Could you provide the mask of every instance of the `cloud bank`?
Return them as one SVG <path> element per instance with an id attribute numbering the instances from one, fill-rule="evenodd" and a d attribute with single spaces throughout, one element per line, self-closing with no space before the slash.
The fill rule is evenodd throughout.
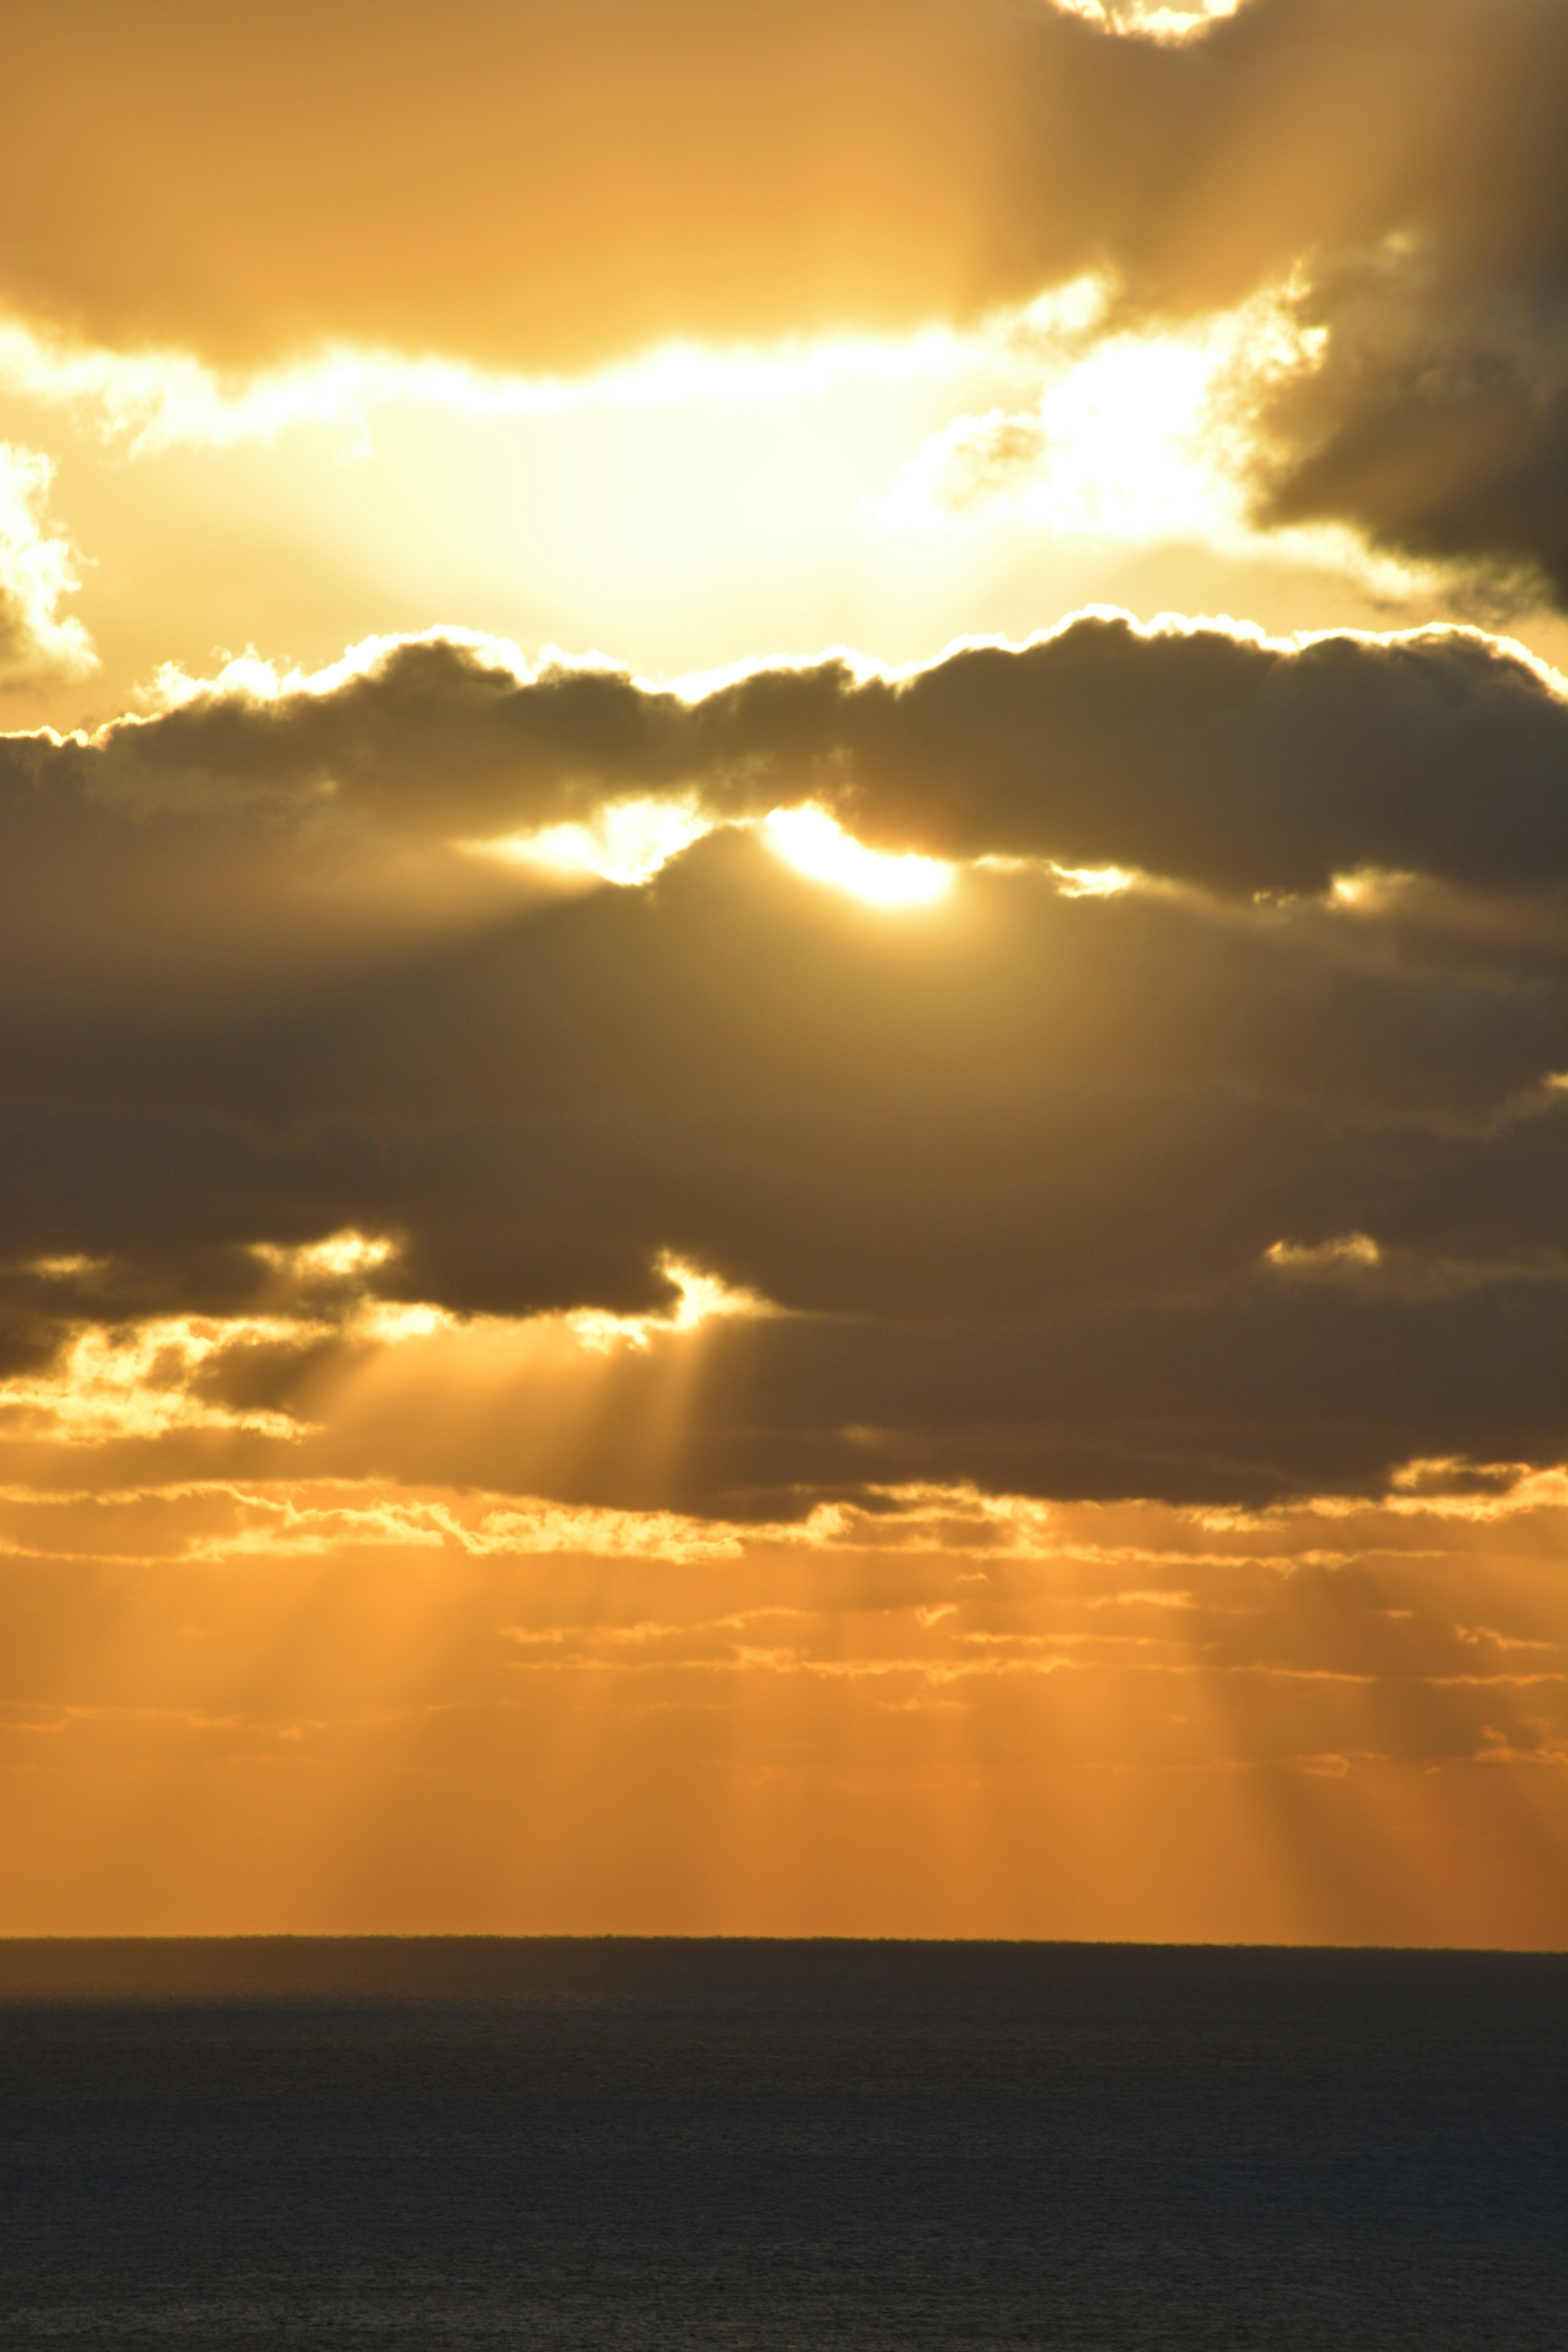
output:
<path id="1" fill-rule="evenodd" d="M 4 1042 L 5 1349 L 19 1430 L 79 1381 L 165 1390 L 177 1409 L 116 1439 L 178 1471 L 222 1455 L 258 1475 L 395 1475 L 608 1505 L 768 1520 L 921 1480 L 1025 1495 L 1246 1504 L 1331 1490 L 1379 1493 L 1409 1460 L 1545 1463 L 1561 1452 L 1568 704 L 1541 668 L 1473 631 L 1277 645 L 1238 630 L 1085 614 L 1027 646 L 971 646 L 901 676 L 847 659 L 753 669 L 686 697 L 599 666 L 528 671 L 479 640 L 388 642 L 311 683 L 230 682 L 89 740 L 10 738 L 4 747 L 4 961 L 16 1013 Z M 873 849 L 952 860 L 952 887 L 928 905 L 879 908 L 781 863 L 761 818 L 811 804 Z M 679 807 L 700 834 L 640 885 L 566 887 L 527 862 L 529 837 L 635 803 Z M 682 1325 L 672 1262 L 751 1307 Z M 536 1408 L 542 1380 L 572 1429 Z"/>

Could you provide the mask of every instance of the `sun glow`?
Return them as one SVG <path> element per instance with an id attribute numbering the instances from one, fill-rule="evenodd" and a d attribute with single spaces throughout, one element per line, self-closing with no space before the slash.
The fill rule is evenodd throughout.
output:
<path id="1" fill-rule="evenodd" d="M 1205 30 L 1210 25 L 1236 14 L 1243 0 L 1199 0 L 1197 6 L 1175 7 L 1149 5 L 1149 0 L 1056 0 L 1058 6 L 1113 34 L 1163 42 L 1184 42 Z"/>
<path id="2" fill-rule="evenodd" d="M 711 829 L 711 820 L 689 799 L 638 798 L 608 803 L 585 823 L 568 823 L 488 840 L 468 840 L 457 845 L 467 853 L 567 877 L 592 877 L 622 887 L 637 887 L 651 879 L 663 865 Z"/>
<path id="3" fill-rule="evenodd" d="M 958 415 L 943 425 L 904 468 L 885 509 L 889 523 L 928 527 L 953 517 L 1011 509 L 1059 531 L 1143 543 L 1172 532 L 1213 527 L 1221 482 L 1208 411 L 1216 383 L 1234 355 L 1228 320 L 1182 335 L 1128 332 L 1106 336 L 1090 352 L 1046 365 L 1036 407 Z"/>
<path id="4" fill-rule="evenodd" d="M 338 426 L 348 434 L 345 455 L 363 458 L 374 453 L 370 420 L 395 405 L 437 411 L 465 419 L 558 417 L 579 410 L 644 411 L 696 404 L 731 406 L 816 398 L 840 383 L 897 383 L 949 376 L 973 362 L 977 336 L 935 324 L 906 333 L 787 336 L 769 345 L 714 345 L 678 339 L 660 342 L 626 360 L 572 376 L 490 372 L 473 364 L 342 343 L 312 358 L 237 376 L 219 374 L 188 352 L 172 348 L 130 353 L 63 337 L 37 323 L 15 316 L 0 322 L 0 391 L 85 415 L 101 440 L 143 457 L 184 445 L 222 448 L 248 441 L 269 442 L 298 427 Z M 1030 305 L 1030 315 L 1054 320 L 1059 297 Z"/>
<path id="5" fill-rule="evenodd" d="M 749 1291 L 727 1286 L 721 1278 L 701 1272 L 665 1251 L 656 1260 L 657 1270 L 678 1292 L 678 1304 L 672 1313 L 629 1317 L 595 1309 L 579 1309 L 564 1318 L 580 1345 L 596 1353 L 622 1345 L 645 1351 L 656 1333 L 693 1332 L 713 1318 L 768 1315 L 776 1312 L 766 1300 Z"/>
<path id="6" fill-rule="evenodd" d="M 1238 559 L 1321 567 L 1358 578 L 1375 594 L 1397 600 L 1436 593 L 1436 574 L 1418 561 L 1375 551 L 1342 525 L 1318 520 L 1264 531 L 1253 519 L 1249 484 L 1254 448 L 1247 412 L 1267 387 L 1308 377 L 1324 356 L 1324 331 L 1302 328 L 1291 311 L 1288 286 L 1278 286 L 1173 331 L 1135 328 L 1098 333 L 1088 349 L 1065 332 L 1043 341 L 1029 404 L 951 415 L 903 464 L 887 498 L 871 502 L 887 529 L 898 539 L 1023 522 L 1061 544 L 1147 547 L 1187 543 Z M 1104 279 L 1085 281 L 1086 299 L 1109 305 L 1114 289 Z M 1157 30 L 1152 15 L 1134 29 L 1151 33 Z"/>
<path id="7" fill-rule="evenodd" d="M 774 852 L 803 873 L 847 890 L 870 903 L 882 906 L 929 904 L 943 894 L 951 884 L 953 869 L 948 863 L 913 853 L 892 855 L 871 851 L 849 835 L 826 811 L 810 805 L 773 811 L 764 821 L 763 832 Z"/>

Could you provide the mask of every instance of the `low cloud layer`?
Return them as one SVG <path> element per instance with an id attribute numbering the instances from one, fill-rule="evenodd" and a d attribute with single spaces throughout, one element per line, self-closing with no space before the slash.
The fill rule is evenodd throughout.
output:
<path id="1" fill-rule="evenodd" d="M 1202 1516 L 1143 1507 L 1047 1508 L 926 1493 L 782 1529 L 613 1517 L 489 1493 L 222 1478 L 91 1497 L 0 1493 L 0 1769 L 25 1795 L 0 1816 L 0 1843 L 13 1932 L 659 1932 L 1562 1944 L 1564 1878 L 1554 1787 L 1564 1754 L 1558 1594 L 1562 1479 L 1501 1497 L 1396 1497 L 1387 1509 Z"/>
<path id="2" fill-rule="evenodd" d="M 747 1519 L 925 1479 L 1023 1494 L 1249 1502 L 1327 1489 L 1375 1491 L 1407 1461 L 1548 1462 L 1561 1450 L 1567 706 L 1539 670 L 1474 632 L 1282 646 L 1211 627 L 1150 632 L 1089 615 L 1025 648 L 972 647 L 903 678 L 846 664 L 752 671 L 690 701 L 598 667 L 521 676 L 490 647 L 437 638 L 392 646 L 309 688 L 261 697 L 237 684 L 85 742 L 12 738 L 4 749 L 4 961 L 15 1007 L 4 1043 L 5 1343 L 14 1380 L 56 1381 L 82 1334 L 218 1318 L 198 1349 L 170 1330 L 136 1377 L 216 1405 L 122 1430 L 174 1475 L 226 1449 L 259 1474 L 390 1475 Z M 567 887 L 529 865 L 474 852 L 634 802 L 676 804 L 708 830 L 641 887 Z M 809 801 L 876 848 L 954 860 L 952 886 L 931 905 L 878 908 L 781 862 L 762 817 Z M 582 1310 L 657 1319 L 582 1388 L 570 1445 L 552 1442 L 527 1335 Z M 771 1307 L 668 1332 L 672 1260 Z M 344 1232 L 386 1246 L 289 1259 Z M 403 1370 L 364 1371 L 404 1329 Z M 384 1318 L 397 1301 L 434 1311 L 425 1328 Z"/>

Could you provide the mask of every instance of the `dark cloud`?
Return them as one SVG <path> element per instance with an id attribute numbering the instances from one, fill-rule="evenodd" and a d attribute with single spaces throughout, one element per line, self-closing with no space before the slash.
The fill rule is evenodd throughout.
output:
<path id="1" fill-rule="evenodd" d="M 1260 407 L 1259 518 L 1270 523 L 1331 519 L 1350 521 L 1379 547 L 1457 566 L 1479 600 L 1521 603 L 1543 591 L 1561 605 L 1568 597 L 1568 14 L 1552 0 L 1504 0 L 1504 5 L 1365 12 L 1394 48 L 1414 88 L 1447 83 L 1448 95 L 1424 143 L 1408 135 L 1415 156 L 1395 206 L 1350 236 L 1320 235 L 1305 256 L 1291 305 L 1300 325 L 1322 336 L 1321 358 L 1308 373 L 1280 385 Z M 1384 136 L 1397 145 L 1403 131 L 1397 111 Z"/>
<path id="2" fill-rule="evenodd" d="M 1037 16 L 1019 31 L 1016 127 L 1004 220 L 1005 278 L 1018 290 L 1103 261 L 1121 281 L 1118 324 L 1202 312 L 1288 284 L 1288 310 L 1317 344 L 1311 364 L 1252 384 L 1238 403 L 1257 443 L 1247 460 L 1260 522 L 1346 521 L 1382 549 L 1455 567 L 1457 591 L 1480 605 L 1568 598 L 1568 14 L 1556 0 L 1254 0 L 1192 41 L 1170 47 L 1119 38 Z"/>
<path id="3" fill-rule="evenodd" d="M 1374 256 L 1325 269 L 1292 303 L 1300 325 L 1328 332 L 1319 364 L 1259 404 L 1258 519 L 1268 526 L 1327 520 L 1350 521 L 1380 549 L 1457 568 L 1458 592 L 1474 609 L 1507 612 L 1539 599 L 1568 603 L 1568 269 L 1535 282 L 1470 280 L 1443 255 Z"/>
<path id="4" fill-rule="evenodd" d="M 40 780 L 5 804 L 34 845 L 78 872 L 81 858 L 239 859 L 238 885 L 249 890 L 257 855 L 325 885 L 335 869 L 360 878 L 374 851 L 491 837 L 585 818 L 614 799 L 691 793 L 716 817 L 747 818 L 812 797 L 836 806 L 867 842 L 952 856 L 1039 856 L 1074 866 L 1121 865 L 1223 894 L 1310 893 L 1367 866 L 1500 890 L 1568 882 L 1568 706 L 1529 663 L 1479 632 L 1436 631 L 1404 638 L 1326 637 L 1297 649 L 1211 625 L 1142 630 L 1122 615 L 1080 616 L 1020 650 L 977 645 L 902 677 L 855 674 L 844 662 L 756 669 L 692 704 L 608 668 L 563 667 L 524 682 L 479 650 L 438 638 L 402 644 L 329 692 L 288 694 L 270 703 L 212 694 L 150 722 L 121 722 L 89 748 L 13 744 L 13 772 Z"/>
<path id="5" fill-rule="evenodd" d="M 679 1461 L 603 1442 L 553 1461 L 507 1394 L 463 1423 L 361 1428 L 327 1464 L 437 1475 L 605 1498 L 760 1513 L 868 1483 L 957 1476 L 1041 1492 L 1243 1499 L 1378 1480 L 1412 1455 L 1542 1459 L 1560 1423 L 1564 1026 L 1564 707 L 1530 667 L 1474 634 L 1279 647 L 1211 629 L 1152 635 L 1087 618 L 1020 652 L 974 647 L 899 683 L 833 664 L 744 677 L 692 706 L 601 670 L 521 682 L 461 646 L 419 643 L 318 696 L 214 698 L 83 744 L 12 738 L 5 750 L 1 946 L 13 1015 L 0 1042 L 7 1361 L 36 1365 L 71 1321 L 281 1310 L 300 1336 L 265 1335 L 207 1367 L 211 1392 L 310 1411 L 362 1343 L 326 1337 L 353 1286 L 321 1274 L 283 1303 L 255 1244 L 303 1244 L 350 1226 L 398 1240 L 374 1287 L 466 1314 L 668 1307 L 667 1250 L 784 1310 L 713 1339 Z M 644 887 L 551 892 L 448 843 L 593 813 L 619 795 L 698 793 L 721 824 Z M 1026 863 L 970 867 L 935 907 L 878 911 L 791 870 L 739 821 L 812 793 L 831 798 L 868 839 Z M 1045 857 L 1163 877 L 1109 898 L 1063 896 Z M 631 1362 L 605 1392 L 628 1409 L 659 1369 Z M 1336 898 L 1330 877 L 1371 866 L 1410 875 Z"/>

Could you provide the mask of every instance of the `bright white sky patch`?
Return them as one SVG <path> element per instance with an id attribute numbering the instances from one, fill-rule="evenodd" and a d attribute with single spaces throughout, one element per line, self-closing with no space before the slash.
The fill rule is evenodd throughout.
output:
<path id="1" fill-rule="evenodd" d="M 1315 360 L 1279 293 L 1163 334 L 1110 331 L 1115 289 L 1090 276 L 965 328 L 780 342 L 770 349 L 667 347 L 574 379 L 514 376 L 374 352 L 340 351 L 280 370 L 223 378 L 183 353 L 126 354 L 68 344 L 23 321 L 0 321 L 0 436 L 26 464 L 12 488 L 11 605 L 29 614 L 22 723 L 95 727 L 146 697 L 166 704 L 241 653 L 225 682 L 261 696 L 326 679 L 345 646 L 392 641 L 454 620 L 528 671 L 550 647 L 605 647 L 641 677 L 666 681 L 852 643 L 899 667 L 927 661 L 963 634 L 1028 637 L 1048 618 L 1092 604 L 1249 614 L 1274 635 L 1345 625 L 1386 628 L 1390 599 L 1415 619 L 1441 610 L 1437 578 L 1368 551 L 1347 529 L 1258 531 L 1246 511 L 1249 410 L 1259 389 Z M 647 857 L 566 835 L 548 849 L 557 871 L 646 873 Z M 1535 618 L 1531 640 L 1561 662 L 1562 625 Z"/>
<path id="2" fill-rule="evenodd" d="M 79 586 L 71 548 L 64 532 L 46 520 L 45 509 L 56 468 L 51 459 L 37 451 L 0 440 L 0 675 L 57 674 L 68 677 L 79 677 L 95 668 L 97 658 L 89 633 L 78 619 L 59 614 L 60 601 Z"/>
<path id="3" fill-rule="evenodd" d="M 1063 540 L 1137 546 L 1188 544 L 1246 558 L 1342 568 L 1382 594 L 1407 597 L 1433 587 L 1436 575 L 1369 551 L 1348 530 L 1330 524 L 1260 532 L 1248 516 L 1249 404 L 1263 387 L 1313 369 L 1324 350 L 1322 330 L 1300 330 L 1277 290 L 1170 332 L 1122 331 L 1094 341 L 1060 332 L 1037 341 L 1038 397 L 1031 407 L 953 415 L 907 461 L 880 512 L 890 530 L 927 531 L 1013 516 Z"/>
<path id="4" fill-rule="evenodd" d="M 576 377 L 491 373 L 463 362 L 347 347 L 295 363 L 226 381 L 189 353 L 174 350 L 127 353 L 66 341 L 17 319 L 0 322 L 0 388 L 48 407 L 69 407 L 90 416 L 100 436 L 143 457 L 185 444 L 224 448 L 310 425 L 345 429 L 345 455 L 373 455 L 371 420 L 375 412 L 396 405 L 438 409 L 465 417 L 553 416 L 584 407 L 644 409 L 692 404 L 781 402 L 818 394 L 843 377 L 893 383 L 952 373 L 974 359 L 974 337 L 938 325 L 902 336 L 859 334 L 787 341 L 768 349 L 719 348 L 676 342 Z M 1028 314 L 1043 322 L 1051 307 L 1048 298 Z"/>

